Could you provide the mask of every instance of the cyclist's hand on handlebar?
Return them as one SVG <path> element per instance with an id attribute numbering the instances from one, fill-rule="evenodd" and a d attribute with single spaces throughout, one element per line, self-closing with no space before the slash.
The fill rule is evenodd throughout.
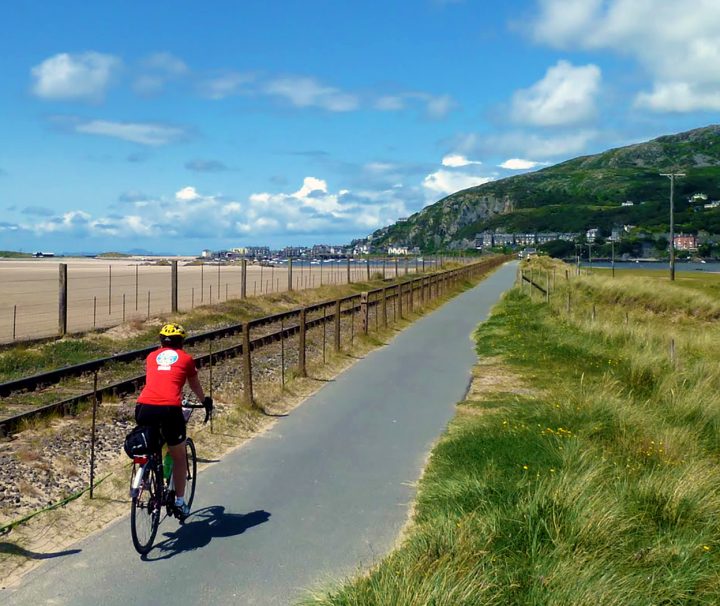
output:
<path id="1" fill-rule="evenodd" d="M 214 407 L 212 397 L 206 396 L 203 401 L 203 405 L 206 411 L 205 418 L 204 422 L 207 423 L 211 416 Z"/>

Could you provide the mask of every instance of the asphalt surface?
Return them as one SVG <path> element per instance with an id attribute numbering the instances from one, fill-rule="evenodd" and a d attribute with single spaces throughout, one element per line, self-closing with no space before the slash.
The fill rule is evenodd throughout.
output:
<path id="1" fill-rule="evenodd" d="M 407 517 L 427 454 L 452 417 L 455 403 L 464 397 L 476 355 L 469 335 L 515 278 L 515 263 L 502 267 L 483 282 L 411 325 L 387 345 L 366 356 L 263 434 L 200 473 L 193 514 L 182 527 L 174 519 L 162 522 L 154 548 L 143 561 L 132 548 L 127 516 L 95 536 L 78 543 L 68 555 L 50 558 L 25 577 L 19 587 L 0 591 L 0 604 L 11 605 L 118 605 L 168 603 L 177 606 L 201 604 L 292 604 L 308 590 L 325 587 L 372 565 L 392 549 Z"/>

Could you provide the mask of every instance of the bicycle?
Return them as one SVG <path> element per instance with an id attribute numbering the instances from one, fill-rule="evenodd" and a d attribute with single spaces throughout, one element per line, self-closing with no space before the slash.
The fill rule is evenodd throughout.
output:
<path id="1" fill-rule="evenodd" d="M 131 480 L 130 494 L 132 498 L 130 523 L 133 545 L 139 554 L 144 555 L 150 551 L 157 533 L 163 508 L 165 508 L 168 517 L 176 516 L 174 483 L 172 471 L 172 459 L 169 459 L 170 465 L 164 465 L 162 450 L 164 439 L 161 439 L 156 450 L 148 455 L 134 456 Z M 185 500 L 188 506 L 192 506 L 196 488 L 197 459 L 195 446 L 192 438 L 186 437 L 187 473 L 185 495 Z M 188 423 L 194 409 L 204 408 L 204 404 L 193 404 L 183 399 L 182 406 L 186 424 Z M 210 412 L 206 408 L 205 424 L 210 417 Z"/>

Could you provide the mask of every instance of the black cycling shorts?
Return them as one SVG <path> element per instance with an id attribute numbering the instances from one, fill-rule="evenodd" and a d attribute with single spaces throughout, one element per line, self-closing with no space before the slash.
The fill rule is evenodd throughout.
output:
<path id="1" fill-rule="evenodd" d="M 135 420 L 138 425 L 143 425 L 159 427 L 162 433 L 163 439 L 170 446 L 174 446 L 182 443 L 186 438 L 186 425 L 181 406 L 174 405 L 153 405 L 138 403 L 135 409 Z"/>

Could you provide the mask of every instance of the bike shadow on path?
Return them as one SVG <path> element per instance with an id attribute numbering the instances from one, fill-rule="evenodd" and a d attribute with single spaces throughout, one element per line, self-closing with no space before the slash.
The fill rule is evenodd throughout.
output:
<path id="1" fill-rule="evenodd" d="M 191 551 L 205 547 L 215 538 L 223 538 L 236 536 L 241 534 L 250 528 L 267 522 L 271 516 L 270 512 L 259 510 L 244 514 L 225 513 L 225 508 L 221 506 L 211 506 L 193 512 L 176 531 L 162 534 L 166 539 L 156 544 L 150 553 L 141 558 L 149 562 L 169 559 L 181 553 Z"/>

